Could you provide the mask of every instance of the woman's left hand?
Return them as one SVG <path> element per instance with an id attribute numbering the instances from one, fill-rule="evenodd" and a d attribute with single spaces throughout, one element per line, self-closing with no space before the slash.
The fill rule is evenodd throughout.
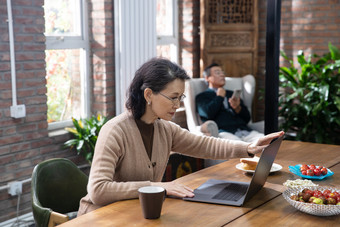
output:
<path id="1" fill-rule="evenodd" d="M 152 182 L 151 185 L 155 186 L 159 186 L 165 188 L 166 192 L 167 195 L 181 198 L 188 197 L 193 197 L 194 195 L 193 190 L 190 188 L 184 185 L 176 183 L 173 181 L 169 182 Z"/>
<path id="2" fill-rule="evenodd" d="M 253 154 L 261 153 L 264 148 L 268 146 L 268 145 L 272 140 L 281 136 L 284 135 L 284 131 L 279 131 L 281 132 L 277 132 L 269 134 L 261 138 L 257 141 L 253 143 L 248 146 L 248 153 Z"/>

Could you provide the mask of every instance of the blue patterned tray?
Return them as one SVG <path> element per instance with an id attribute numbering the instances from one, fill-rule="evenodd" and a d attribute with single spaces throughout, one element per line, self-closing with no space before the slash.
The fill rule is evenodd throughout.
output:
<path id="1" fill-rule="evenodd" d="M 302 164 L 300 164 L 293 166 L 289 166 L 289 168 L 290 172 L 291 172 L 303 178 L 314 180 L 321 180 L 325 178 L 333 175 L 335 173 L 331 171 L 331 170 L 327 168 L 328 173 L 326 175 L 314 176 L 303 175 L 300 170 L 300 168 Z"/>

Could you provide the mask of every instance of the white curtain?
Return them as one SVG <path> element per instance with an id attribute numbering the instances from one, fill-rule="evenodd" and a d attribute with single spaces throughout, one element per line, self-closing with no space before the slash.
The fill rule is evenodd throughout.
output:
<path id="1" fill-rule="evenodd" d="M 117 115 L 121 113 L 125 110 L 126 92 L 134 76 L 135 71 L 145 62 L 151 58 L 156 56 L 156 0 L 114 0 L 115 52 L 116 94 L 116 113 Z"/>

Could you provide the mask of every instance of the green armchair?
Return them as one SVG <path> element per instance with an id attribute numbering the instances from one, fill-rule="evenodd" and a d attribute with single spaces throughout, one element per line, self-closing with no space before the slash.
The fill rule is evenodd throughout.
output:
<path id="1" fill-rule="evenodd" d="M 68 216 L 64 214 L 66 213 L 78 211 L 80 199 L 87 194 L 86 186 L 87 188 L 88 178 L 74 163 L 67 159 L 60 158 L 56 158 L 44 161 L 35 166 L 32 175 L 31 191 L 32 197 L 32 208 L 35 222 L 38 227 L 50 227 L 68 221 Z"/>

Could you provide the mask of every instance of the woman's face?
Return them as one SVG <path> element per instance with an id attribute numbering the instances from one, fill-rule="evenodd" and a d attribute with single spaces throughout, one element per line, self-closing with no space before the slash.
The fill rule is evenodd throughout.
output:
<path id="1" fill-rule="evenodd" d="M 151 98 L 151 103 L 149 106 L 150 110 L 151 109 L 150 113 L 150 117 L 152 117 L 155 121 L 158 117 L 159 118 L 170 121 L 174 115 L 176 111 L 180 106 L 180 101 L 179 101 L 184 92 L 185 86 L 184 80 L 176 79 L 175 80 L 169 83 L 163 90 L 158 93 L 152 93 Z"/>

